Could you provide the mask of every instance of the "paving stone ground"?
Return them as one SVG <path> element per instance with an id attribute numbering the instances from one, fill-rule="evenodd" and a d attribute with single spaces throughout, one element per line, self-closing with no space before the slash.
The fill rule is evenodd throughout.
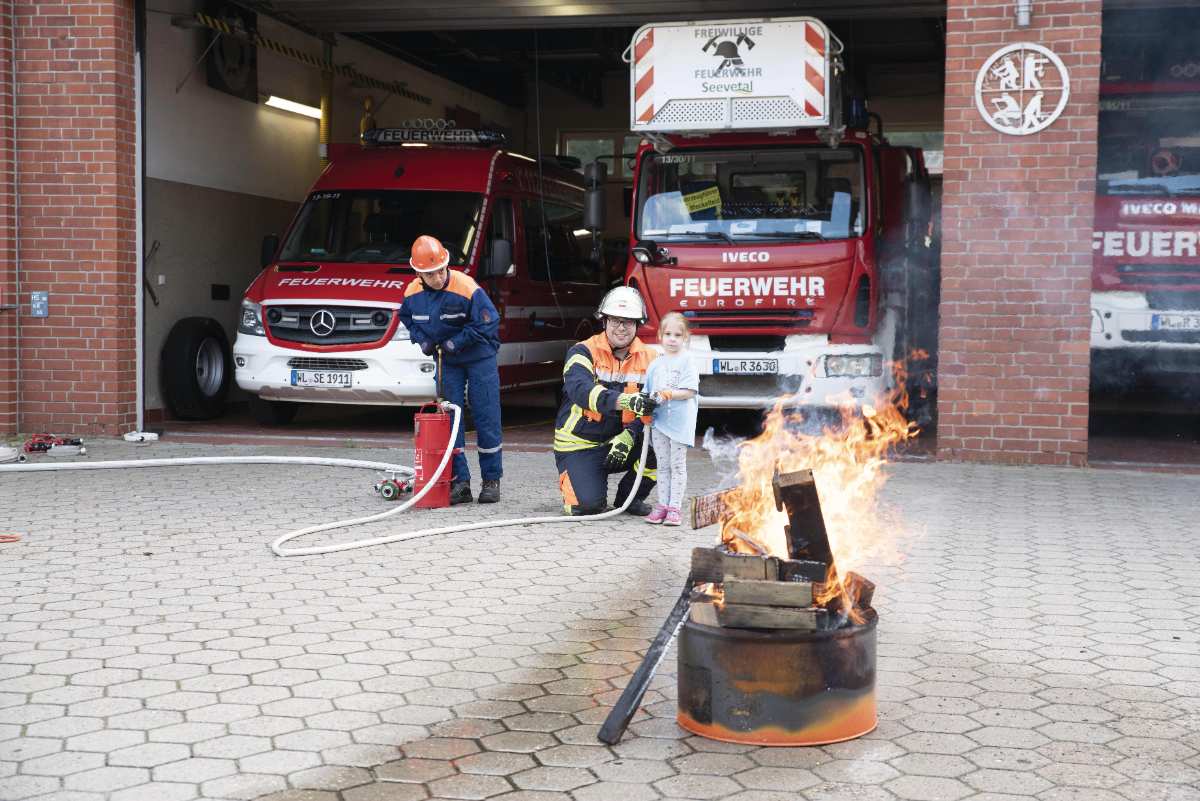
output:
<path id="1" fill-rule="evenodd" d="M 495 798 L 516 801 L 639 801 L 643 799 L 1001 801 L 1195 801 L 1200 798 L 1200 569 L 1197 476 L 930 463 L 895 465 L 882 498 L 902 519 L 904 562 L 870 564 L 864 571 L 877 582 L 879 727 L 861 740 L 818 748 L 768 749 L 723 744 L 688 735 L 674 724 L 674 654 L 668 655 L 627 738 L 611 749 L 596 742 L 595 732 L 678 592 L 691 546 L 710 543 L 710 531 L 652 528 L 634 520 L 532 526 L 450 535 L 325 556 L 276 559 L 266 544 L 281 531 L 378 510 L 370 472 L 306 467 L 216 467 L 0 476 L 0 530 L 22 533 L 22 542 L 0 546 L 0 801 L 116 801 L 391 801 Z M 509 454 L 503 505 L 420 512 L 323 538 L 343 541 L 416 527 L 556 512 L 555 474 L 549 454 Z M 246 448 L 98 442 L 89 458 L 241 454 Z M 700 451 L 693 455 L 692 490 L 713 487 L 713 471 Z M 407 460 L 408 453 L 322 448 L 319 455 Z"/>

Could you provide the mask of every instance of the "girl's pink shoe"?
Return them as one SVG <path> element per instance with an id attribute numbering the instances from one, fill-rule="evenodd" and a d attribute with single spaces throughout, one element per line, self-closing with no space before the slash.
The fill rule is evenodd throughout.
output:
<path id="1" fill-rule="evenodd" d="M 674 508 L 667 508 L 663 521 L 663 525 L 672 526 L 680 526 L 682 523 L 681 510 Z"/>
<path id="2" fill-rule="evenodd" d="M 666 506 L 658 503 L 653 509 L 648 516 L 644 519 L 646 523 L 653 524 L 659 524 L 663 523 L 668 514 L 668 510 Z"/>

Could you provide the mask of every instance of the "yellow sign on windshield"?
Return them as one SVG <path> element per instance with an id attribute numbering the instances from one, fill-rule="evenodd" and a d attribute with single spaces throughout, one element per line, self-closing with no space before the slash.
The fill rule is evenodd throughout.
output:
<path id="1" fill-rule="evenodd" d="M 682 196 L 689 213 L 693 213 L 711 208 L 716 208 L 719 210 L 721 206 L 721 199 L 719 190 L 717 186 L 713 186 L 706 189 Z"/>

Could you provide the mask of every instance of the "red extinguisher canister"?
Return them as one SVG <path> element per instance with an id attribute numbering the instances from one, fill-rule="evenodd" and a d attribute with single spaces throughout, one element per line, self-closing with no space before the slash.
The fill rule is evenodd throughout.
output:
<path id="1" fill-rule="evenodd" d="M 449 507 L 451 467 L 449 460 L 440 475 L 434 474 L 448 445 L 451 428 L 451 415 L 438 404 L 424 404 L 414 417 L 414 493 L 419 493 L 426 484 L 431 482 L 435 485 L 414 505 L 418 508 L 434 509 Z"/>

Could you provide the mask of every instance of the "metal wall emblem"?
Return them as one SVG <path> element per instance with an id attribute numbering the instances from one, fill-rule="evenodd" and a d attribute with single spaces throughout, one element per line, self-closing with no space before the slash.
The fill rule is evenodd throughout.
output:
<path id="1" fill-rule="evenodd" d="M 1069 74 L 1061 59 L 1046 47 L 1030 43 L 1016 43 L 999 49 L 988 58 L 978 72 L 975 84 L 975 100 L 978 111 L 989 125 L 1002 133 L 1021 136 L 1036 133 L 1050 126 L 1062 113 L 1069 99 Z"/>

